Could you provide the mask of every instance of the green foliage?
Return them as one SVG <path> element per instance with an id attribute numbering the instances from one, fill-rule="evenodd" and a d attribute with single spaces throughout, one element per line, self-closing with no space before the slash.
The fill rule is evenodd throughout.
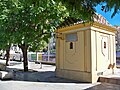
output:
<path id="1" fill-rule="evenodd" d="M 98 6 L 96 5 L 101 4 L 101 10 L 105 11 L 106 12 L 112 10 L 110 9 L 114 9 L 114 11 L 112 15 L 112 17 L 119 11 L 120 7 L 120 2 L 119 0 L 115 1 L 111 0 L 0 0 L 0 38 L 3 40 L 0 40 L 0 48 L 4 48 L 9 44 L 13 43 L 17 44 L 21 44 L 25 43 L 30 47 L 36 48 L 43 43 L 43 41 L 47 43 L 48 42 L 50 37 L 51 37 L 51 32 L 53 32 L 56 28 L 65 18 L 70 17 L 80 18 L 83 20 L 92 20 L 91 15 L 92 17 L 95 12 L 95 6 Z"/>
<path id="2" fill-rule="evenodd" d="M 53 32 L 59 24 L 60 23 L 64 20 L 65 17 L 69 16 L 69 14 L 67 11 L 66 7 L 59 3 L 54 2 L 54 0 L 0 0 L 0 12 L 1 10 L 0 17 L 0 22 L 2 22 L 0 26 L 1 32 L 5 31 L 6 36 L 7 38 L 5 39 L 9 40 L 9 43 L 21 44 L 25 43 L 26 44 L 30 47 L 38 47 L 38 43 L 40 46 L 44 40 L 47 43 L 49 39 L 51 36 L 51 32 Z"/>
<path id="3" fill-rule="evenodd" d="M 47 48 L 48 43 L 45 42 L 47 41 L 42 40 L 38 42 L 33 42 L 31 47 L 29 47 L 29 51 L 33 51 L 32 52 L 43 50 L 46 46 Z"/>
<path id="4" fill-rule="evenodd" d="M 67 8 L 68 8 L 72 15 L 73 16 L 77 16 L 78 18 L 78 16 L 82 18 L 84 20 L 86 19 L 90 20 L 90 16 L 92 16 L 96 10 L 95 11 L 95 7 L 99 4 L 101 5 L 101 10 L 105 12 L 111 11 L 113 8 L 113 12 L 111 16 L 112 17 L 114 17 L 116 13 L 119 13 L 120 9 L 120 0 L 54 0 L 56 1 L 60 1 L 64 4 L 65 4 Z"/>
<path id="5" fill-rule="evenodd" d="M 8 26 L 7 21 L 8 20 L 7 16 L 9 12 L 8 8 L 7 10 L 7 4 L 9 6 L 10 3 L 7 2 L 7 0 L 0 0 L 0 49 L 5 50 L 10 46 L 11 42 L 10 39 L 11 41 L 11 36 L 10 38 L 11 34 L 9 33 L 8 33 L 7 29 L 8 30 L 7 24 Z"/>

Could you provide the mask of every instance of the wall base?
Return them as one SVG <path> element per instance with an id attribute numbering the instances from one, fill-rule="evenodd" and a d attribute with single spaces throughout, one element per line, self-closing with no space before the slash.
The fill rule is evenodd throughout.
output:
<path id="1" fill-rule="evenodd" d="M 87 72 L 75 71 L 71 70 L 57 69 L 56 70 L 56 76 L 68 79 L 75 80 L 82 82 L 92 82 L 92 78 L 91 73 Z"/>
<path id="2" fill-rule="evenodd" d="M 85 82 L 96 83 L 98 80 L 100 76 L 103 76 L 112 74 L 111 71 L 112 70 L 106 70 L 105 73 L 104 71 L 102 75 L 96 75 L 99 74 L 97 72 L 93 73 L 93 76 L 92 73 L 88 72 L 84 72 L 71 70 L 61 69 L 56 69 L 56 76 L 59 77 L 66 78 L 67 79 L 76 80 L 81 82 Z"/>

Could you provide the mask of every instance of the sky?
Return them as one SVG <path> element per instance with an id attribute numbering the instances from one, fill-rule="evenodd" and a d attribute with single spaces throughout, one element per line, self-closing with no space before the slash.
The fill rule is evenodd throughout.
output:
<path id="1" fill-rule="evenodd" d="M 120 26 L 120 13 L 117 14 L 112 18 L 111 19 L 112 11 L 110 12 L 106 12 L 105 14 L 105 12 L 101 10 L 101 6 L 99 4 L 96 8 L 97 13 L 102 15 L 102 16 L 106 18 L 109 23 L 114 26 L 115 25 L 116 25 Z"/>

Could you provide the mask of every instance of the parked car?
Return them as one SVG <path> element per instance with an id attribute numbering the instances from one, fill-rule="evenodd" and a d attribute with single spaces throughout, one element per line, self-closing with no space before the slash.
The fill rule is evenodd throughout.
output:
<path id="1" fill-rule="evenodd" d="M 23 61 L 23 56 L 20 52 L 16 52 L 11 54 L 10 55 L 10 60 L 17 61 Z"/>

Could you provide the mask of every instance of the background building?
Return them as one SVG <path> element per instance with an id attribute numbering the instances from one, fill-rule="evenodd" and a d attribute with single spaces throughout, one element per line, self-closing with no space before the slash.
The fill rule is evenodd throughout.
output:
<path id="1" fill-rule="evenodd" d="M 120 51 L 120 26 L 113 26 L 117 29 L 116 38 L 116 51 Z"/>

